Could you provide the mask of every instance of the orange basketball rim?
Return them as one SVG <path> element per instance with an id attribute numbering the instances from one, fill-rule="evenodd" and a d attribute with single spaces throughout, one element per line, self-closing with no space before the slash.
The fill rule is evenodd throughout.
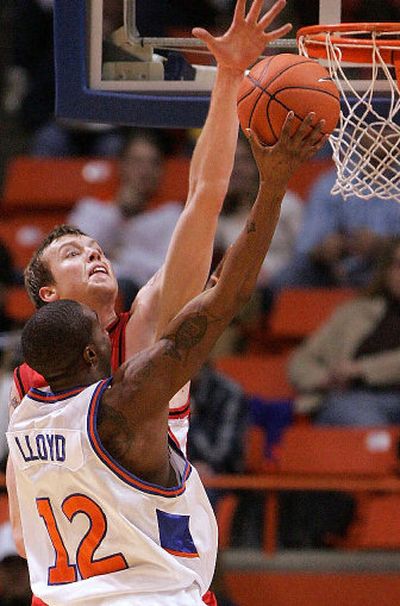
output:
<path id="1" fill-rule="evenodd" d="M 327 59 L 327 40 L 329 40 L 333 47 L 339 50 L 341 54 L 341 61 L 348 63 L 365 64 L 373 64 L 373 54 L 377 48 L 384 63 L 395 67 L 397 80 L 400 81 L 400 23 L 389 22 L 385 23 L 373 22 L 363 23 L 343 23 L 332 25 L 314 25 L 300 28 L 297 33 L 297 43 L 307 49 L 308 56 L 317 59 Z"/>

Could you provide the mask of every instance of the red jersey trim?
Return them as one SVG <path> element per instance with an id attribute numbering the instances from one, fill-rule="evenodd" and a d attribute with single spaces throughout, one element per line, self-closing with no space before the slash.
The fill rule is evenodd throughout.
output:
<path id="1" fill-rule="evenodd" d="M 126 341 L 125 336 L 126 330 L 126 326 L 131 316 L 129 312 L 125 312 L 118 314 L 118 316 L 106 329 L 110 337 L 112 345 L 112 356 L 111 363 L 113 373 L 117 370 L 125 360 L 126 356 Z"/>
<path id="2" fill-rule="evenodd" d="M 177 408 L 173 408 L 169 409 L 169 418 L 172 419 L 179 419 L 188 417 L 190 414 L 190 401 L 188 400 L 186 404 L 181 407 Z"/>
<path id="3" fill-rule="evenodd" d="M 36 388 L 32 387 L 27 394 L 30 399 L 40 402 L 44 402 L 51 403 L 64 400 L 77 395 L 83 391 L 88 386 L 81 386 L 72 389 L 54 393 L 50 392 L 44 392 Z"/>

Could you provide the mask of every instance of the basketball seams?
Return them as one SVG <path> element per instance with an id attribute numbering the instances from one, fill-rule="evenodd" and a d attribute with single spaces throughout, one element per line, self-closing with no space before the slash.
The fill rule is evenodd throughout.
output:
<path id="1" fill-rule="evenodd" d="M 286 104 L 282 101 L 274 96 L 269 95 L 268 106 L 270 105 L 271 101 L 274 101 L 288 112 L 291 111 L 293 112 L 295 118 L 302 122 L 304 118 L 300 115 L 296 113 L 296 111 L 292 109 Z M 275 132 L 275 129 L 270 125 L 271 132 L 272 132 L 276 139 L 278 139 L 278 137 Z M 328 134 L 321 130 L 321 134 L 323 135 Z M 270 124 L 269 116 L 267 116 L 268 118 L 268 123 Z M 293 88 L 297 88 L 299 87 L 295 87 Z M 325 91 L 320 91 L 323 92 Z"/>
<path id="2" fill-rule="evenodd" d="M 253 105 L 253 107 L 249 115 L 247 123 L 247 128 L 251 128 L 250 127 L 251 120 L 257 104 L 261 97 L 262 97 L 263 93 L 262 88 L 258 96 Z M 256 92 L 258 87 L 253 87 L 251 90 L 238 101 L 238 107 L 239 107 L 241 103 L 247 99 L 252 93 Z"/>
<path id="3" fill-rule="evenodd" d="M 301 86 L 297 85 L 295 86 L 286 86 L 276 91 L 275 91 L 272 96 L 270 93 L 266 93 L 271 97 L 275 97 L 283 91 L 288 90 L 308 90 L 313 92 L 314 93 L 319 94 L 319 93 L 330 96 L 331 97 L 337 101 L 340 106 L 340 101 L 337 96 L 330 92 L 319 88 L 315 88 L 311 86 Z"/>
<path id="4" fill-rule="evenodd" d="M 270 120 L 269 113 L 269 107 L 272 101 L 274 101 L 289 112 L 289 111 L 293 111 L 294 117 L 301 121 L 303 120 L 303 117 L 298 114 L 293 110 L 283 101 L 276 97 L 285 90 L 308 90 L 330 96 L 337 101 L 340 106 L 340 100 L 334 95 L 328 91 L 326 91 L 319 89 L 315 89 L 311 87 L 301 86 L 286 86 L 281 89 L 279 89 L 272 94 L 262 88 L 262 86 L 258 81 L 251 78 L 252 83 L 260 90 L 260 94 L 254 104 L 248 120 L 248 127 L 251 128 L 251 121 L 257 105 L 260 100 L 263 96 L 264 93 L 268 98 L 265 109 L 266 111 L 266 118 L 270 129 L 275 138 L 278 138 Z M 250 91 L 254 93 L 254 88 Z M 325 134 L 323 130 L 321 134 Z"/>
<path id="5" fill-rule="evenodd" d="M 253 84 L 253 88 L 244 94 L 238 101 L 238 106 L 252 94 L 256 88 L 260 90 L 260 94 L 255 101 L 252 109 L 248 117 L 247 127 L 251 129 L 251 123 L 258 104 L 263 94 L 269 95 L 270 99 L 274 98 L 276 91 L 273 96 L 265 89 L 270 86 L 271 86 L 276 79 L 286 72 L 297 67 L 306 64 L 313 64 L 314 61 L 307 58 L 294 64 L 286 66 L 273 76 L 270 80 L 263 84 L 260 83 L 264 75 L 271 67 L 274 62 L 280 58 L 280 55 L 274 55 L 264 67 L 260 74 L 255 77 L 251 76 L 251 73 L 247 74 L 246 78 Z M 266 107 L 267 111 L 267 116 L 268 122 L 270 125 L 268 110 L 269 102 Z M 271 127 L 271 132 L 274 132 L 274 136 L 276 137 L 274 130 Z M 308 87 L 293 87 L 296 88 L 302 88 L 306 89 Z"/>
<path id="6" fill-rule="evenodd" d="M 252 120 L 258 104 L 260 100 L 263 96 L 263 91 L 261 88 L 261 91 L 259 95 L 254 104 L 249 116 L 249 121 L 248 128 L 252 128 L 251 125 Z"/>
<path id="7" fill-rule="evenodd" d="M 313 60 L 307 59 L 300 61 L 294 65 L 292 64 L 281 69 L 282 70 L 274 75 L 271 80 L 266 82 L 265 84 L 261 84 L 260 80 L 261 80 L 264 73 L 266 71 L 270 68 L 273 63 L 273 60 L 280 57 L 280 55 L 274 55 L 271 59 L 264 67 L 260 75 L 256 78 L 250 74 L 252 73 L 247 74 L 246 78 L 251 81 L 253 85 L 258 85 L 266 87 L 270 86 L 274 81 L 287 71 L 296 67 L 302 65 L 309 63 L 314 63 Z M 245 95 L 238 99 L 238 104 L 239 103 L 248 96 L 249 93 L 245 93 Z"/>
<path id="8" fill-rule="evenodd" d="M 245 77 L 245 79 L 248 79 L 253 85 L 260 82 L 259 81 L 263 79 L 264 74 L 270 67 L 273 62 L 279 55 L 275 55 L 270 58 L 270 59 L 264 66 L 260 74 L 258 76 L 257 74 L 257 79 L 251 75 L 250 71 Z M 245 93 L 244 96 L 238 99 L 238 103 L 239 103 L 248 96 L 249 93 Z M 252 92 L 253 88 L 252 89 L 250 92 Z M 255 66 L 254 65 L 253 70 Z"/>
<path id="9" fill-rule="evenodd" d="M 253 86 L 252 86 L 251 90 L 238 100 L 238 107 L 241 102 L 248 98 L 252 92 L 256 89 L 260 87 L 254 85 L 259 82 L 255 80 L 249 74 L 245 77 L 249 79 Z M 251 128 L 251 121 L 257 105 L 263 93 L 262 88 L 258 97 L 255 101 L 252 109 L 249 115 L 248 119 L 247 128 Z M 269 68 L 271 64 L 276 57 L 277 56 L 273 56 L 264 66 L 261 72 L 257 77 L 261 79 L 264 75 L 264 74 Z"/>
<path id="10" fill-rule="evenodd" d="M 265 116 L 269 127 L 271 132 L 277 141 L 278 139 L 278 137 L 276 135 L 275 130 L 273 126 L 272 122 L 270 118 L 269 111 L 269 107 L 271 102 L 273 98 L 270 95 L 267 103 L 265 107 Z"/>
<path id="11" fill-rule="evenodd" d="M 265 64 L 260 71 L 252 69 L 247 75 L 243 82 L 242 95 L 238 100 L 238 109 L 242 128 L 251 127 L 266 144 L 272 145 L 278 138 L 278 132 L 281 127 L 283 114 L 293 110 L 296 122 L 302 122 L 307 107 L 312 107 L 314 102 L 315 109 L 309 109 L 317 115 L 325 111 L 327 122 L 327 134 L 333 131 L 336 117 L 340 111 L 340 97 L 335 92 L 335 83 L 331 80 L 329 84 L 320 84 L 322 78 L 328 80 L 328 72 L 320 65 L 321 72 L 314 69 L 316 64 L 314 60 L 293 55 L 287 55 L 285 60 L 280 54 L 265 60 Z M 317 96 L 313 102 L 309 97 L 314 92 Z"/>
<path id="12" fill-rule="evenodd" d="M 268 87 L 272 85 L 276 79 L 280 78 L 284 73 L 299 66 L 306 64 L 313 64 L 314 62 L 313 60 L 307 59 L 302 60 L 304 61 L 300 61 L 294 64 L 289 65 L 284 68 L 279 72 L 275 74 L 274 75 L 271 80 L 266 82 L 263 86 Z M 270 61 L 267 65 L 266 67 L 269 67 L 271 65 L 272 61 Z M 276 55 L 277 58 L 280 55 Z"/>

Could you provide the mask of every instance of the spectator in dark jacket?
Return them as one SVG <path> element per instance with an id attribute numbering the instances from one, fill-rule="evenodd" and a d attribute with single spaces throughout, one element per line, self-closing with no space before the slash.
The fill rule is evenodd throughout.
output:
<path id="1" fill-rule="evenodd" d="M 188 437 L 188 454 L 191 461 L 203 475 L 209 475 L 217 473 L 236 473 L 241 471 L 243 466 L 243 439 L 245 430 L 247 426 L 247 403 L 242 390 L 236 383 L 213 368 L 211 363 L 205 365 L 192 382 L 191 393 L 191 419 Z M 213 506 L 219 497 L 219 492 L 209 490 L 208 494 Z"/>

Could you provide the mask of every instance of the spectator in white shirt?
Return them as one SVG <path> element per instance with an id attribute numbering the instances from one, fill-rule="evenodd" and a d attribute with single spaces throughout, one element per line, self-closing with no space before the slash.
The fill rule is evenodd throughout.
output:
<path id="1" fill-rule="evenodd" d="M 69 223 L 76 226 L 99 242 L 108 258 L 112 261 L 124 298 L 124 307 L 128 309 L 138 289 L 148 281 L 163 264 L 171 236 L 182 209 L 181 202 L 167 202 L 154 209 L 149 209 L 148 204 L 159 185 L 163 169 L 163 151 L 160 142 L 152 131 L 138 129 L 134 131 L 125 144 L 120 157 L 120 186 L 114 203 L 108 203 L 92 198 L 79 200 L 68 219 Z"/>

